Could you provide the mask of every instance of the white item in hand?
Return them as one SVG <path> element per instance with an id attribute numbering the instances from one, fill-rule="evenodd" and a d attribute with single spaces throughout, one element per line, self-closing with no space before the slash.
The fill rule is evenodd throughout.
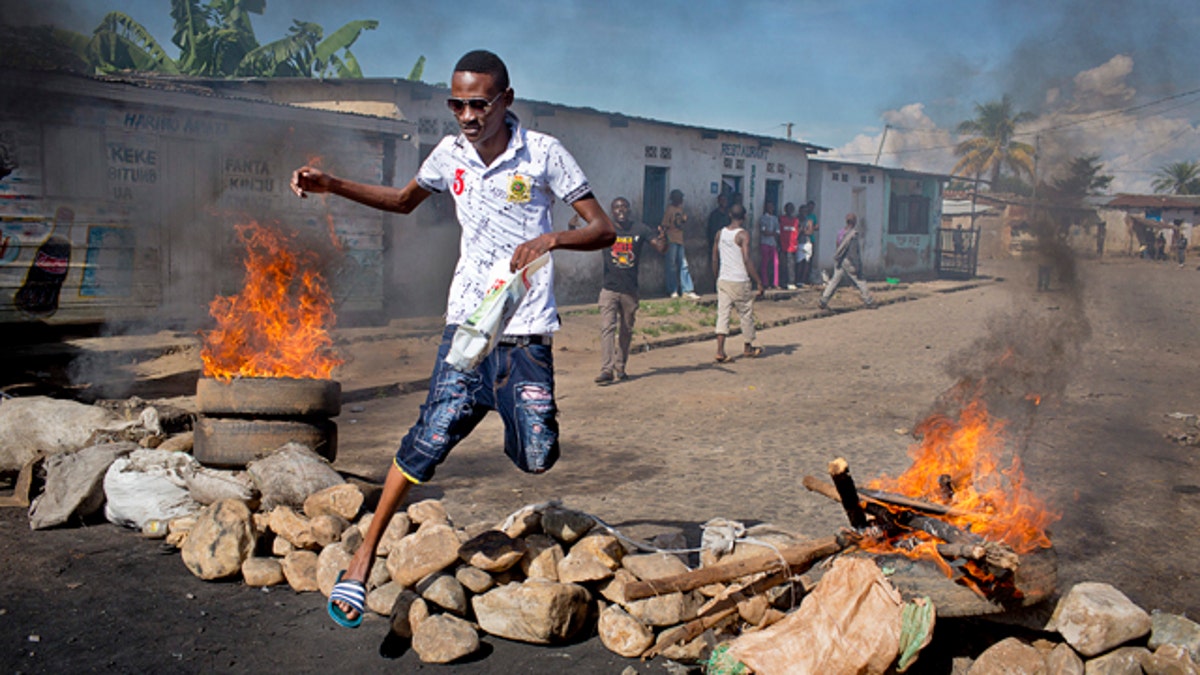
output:
<path id="1" fill-rule="evenodd" d="M 492 350 L 515 312 L 530 285 L 530 277 L 550 261 L 550 254 L 546 253 L 516 272 L 509 272 L 509 259 L 498 259 L 491 270 L 489 289 L 479 306 L 456 330 L 445 362 L 456 369 L 468 371 L 477 367 Z"/>

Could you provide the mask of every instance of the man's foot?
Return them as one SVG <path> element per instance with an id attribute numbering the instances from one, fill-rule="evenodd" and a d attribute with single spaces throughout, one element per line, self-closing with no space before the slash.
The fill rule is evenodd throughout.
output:
<path id="1" fill-rule="evenodd" d="M 594 377 L 594 382 L 601 385 L 611 383 L 614 379 L 612 373 L 605 371 L 599 374 L 595 379 Z"/>
<path id="2" fill-rule="evenodd" d="M 821 297 L 818 301 L 819 308 L 823 310 L 828 310 L 829 306 L 826 300 Z"/>
<path id="3" fill-rule="evenodd" d="M 878 308 L 878 304 L 875 300 L 871 300 L 865 303 L 865 308 L 873 310 Z"/>
<path id="4" fill-rule="evenodd" d="M 362 581 L 351 579 L 343 579 L 345 572 L 341 571 L 338 576 L 327 603 L 327 611 L 330 617 L 338 624 L 347 628 L 356 628 L 361 624 L 365 610 L 366 589 Z"/>
<path id="5" fill-rule="evenodd" d="M 743 356 L 746 358 L 756 358 L 762 355 L 763 351 L 763 348 L 759 346 L 746 345 L 744 349 Z"/>
<path id="6" fill-rule="evenodd" d="M 679 293 L 678 292 L 674 292 L 670 294 L 670 298 L 674 299 L 679 297 Z"/>
<path id="7" fill-rule="evenodd" d="M 688 292 L 684 293 L 684 297 L 694 300 L 700 300 L 701 296 L 694 292 Z"/>
<path id="8" fill-rule="evenodd" d="M 618 382 L 623 381 L 627 379 L 627 374 L 623 371 L 616 371 L 613 376 L 613 382 Z"/>
<path id="9" fill-rule="evenodd" d="M 718 353 L 714 358 L 715 362 L 720 363 L 724 363 L 730 360 L 726 354 L 722 353 Z"/>
<path id="10" fill-rule="evenodd" d="M 788 284 L 786 288 L 788 289 L 786 290 L 796 290 L 797 288 L 795 284 Z"/>

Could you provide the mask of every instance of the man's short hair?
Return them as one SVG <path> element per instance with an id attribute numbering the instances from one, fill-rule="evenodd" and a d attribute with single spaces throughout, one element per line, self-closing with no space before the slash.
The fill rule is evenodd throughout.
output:
<path id="1" fill-rule="evenodd" d="M 729 214 L 732 219 L 737 220 L 741 220 L 745 218 L 746 214 L 746 209 L 740 204 L 735 204 L 730 210 Z"/>
<path id="2" fill-rule="evenodd" d="M 454 72 L 468 72 L 491 75 L 500 93 L 510 88 L 508 70 L 503 62 L 495 53 L 485 50 L 474 50 L 462 56 L 455 66 Z"/>

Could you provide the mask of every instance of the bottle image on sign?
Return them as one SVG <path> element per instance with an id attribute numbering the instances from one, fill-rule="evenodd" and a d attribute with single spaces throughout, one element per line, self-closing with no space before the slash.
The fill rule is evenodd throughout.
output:
<path id="1" fill-rule="evenodd" d="M 61 234 L 68 231 L 73 221 L 74 215 L 72 209 L 62 207 L 57 210 L 55 217 L 55 225 L 50 235 L 38 248 L 24 283 L 14 296 L 14 304 L 20 311 L 35 317 L 44 318 L 52 316 L 58 309 L 61 288 L 68 273 L 71 250 L 70 240 Z"/>

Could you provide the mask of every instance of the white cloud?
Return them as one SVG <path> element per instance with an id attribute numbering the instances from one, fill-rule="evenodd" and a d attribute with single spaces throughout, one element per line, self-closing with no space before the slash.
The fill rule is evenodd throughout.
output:
<path id="1" fill-rule="evenodd" d="M 1194 122 L 1200 109 L 1200 97 L 1195 95 L 1136 108 L 1136 91 L 1128 82 L 1135 69 L 1134 59 L 1120 53 L 1099 66 L 1077 73 L 1069 90 L 1055 88 L 1045 91 L 1045 110 L 1037 118 L 1018 128 L 1019 140 L 1039 147 L 1038 174 L 1049 180 L 1072 158 L 1085 155 L 1098 155 L 1105 172 L 1114 175 L 1112 192 L 1150 193 L 1154 171 L 1171 162 L 1200 160 L 1200 122 Z M 865 131 L 831 152 L 828 157 L 873 164 L 883 139 L 880 165 L 947 174 L 957 161 L 952 149 L 961 139 L 952 129 L 939 127 L 925 113 L 923 103 L 912 103 L 882 114 L 888 130 Z"/>

